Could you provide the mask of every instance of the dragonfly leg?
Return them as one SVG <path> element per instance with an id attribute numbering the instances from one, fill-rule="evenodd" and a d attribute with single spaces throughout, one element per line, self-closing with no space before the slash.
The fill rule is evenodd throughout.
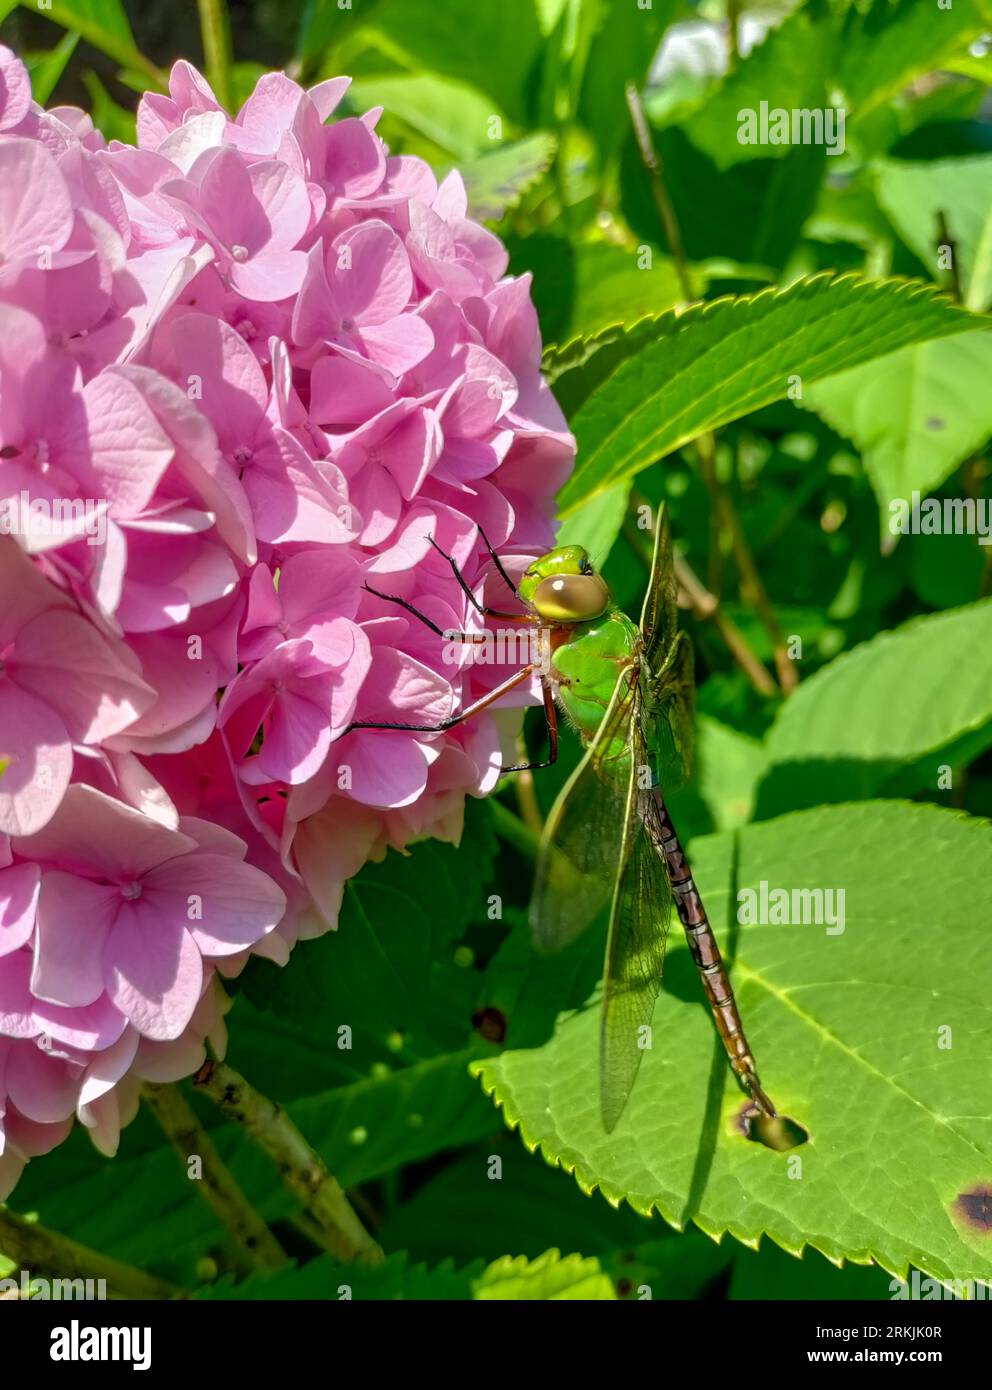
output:
<path id="1" fill-rule="evenodd" d="M 368 592 L 382 599 L 396 604 L 400 606 L 439 636 L 450 641 L 474 643 L 489 641 L 489 634 L 483 633 L 464 633 L 442 629 L 411 603 L 402 597 L 385 593 L 374 588 L 366 583 L 363 587 Z"/>
<path id="2" fill-rule="evenodd" d="M 540 620 L 536 614 L 509 613 L 487 607 L 479 603 L 470 586 L 465 579 L 456 561 L 432 537 L 428 535 L 427 539 L 432 548 L 447 561 L 457 582 L 465 595 L 478 612 L 486 616 L 499 618 L 507 621 L 521 623 L 538 623 Z"/>
<path id="3" fill-rule="evenodd" d="M 675 828 L 668 814 L 660 788 L 655 786 L 651 793 L 657 809 L 658 823 L 651 833 L 655 847 L 665 860 L 678 912 L 692 956 L 700 975 L 717 1029 L 726 1050 L 731 1067 L 761 1113 L 773 1119 L 777 1114 L 775 1106 L 762 1087 L 726 967 Z"/>
<path id="4" fill-rule="evenodd" d="M 479 533 L 494 565 L 507 587 L 516 598 L 518 592 L 517 587 L 508 574 L 501 560 L 489 540 L 480 523 L 478 529 Z"/>
<path id="5" fill-rule="evenodd" d="M 541 679 L 549 749 L 547 760 L 537 762 L 528 762 L 501 768 L 501 776 L 510 773 L 541 769 L 551 766 L 556 762 L 558 754 L 558 733 L 557 710 L 551 685 L 546 679 Z"/>
<path id="6" fill-rule="evenodd" d="M 484 710 L 525 681 L 539 667 L 537 662 L 528 664 L 485 694 L 472 702 L 456 714 L 435 724 L 415 724 L 381 721 L 355 721 L 346 728 L 341 737 L 357 729 L 374 729 L 434 733 L 439 733 L 451 729 Z"/>

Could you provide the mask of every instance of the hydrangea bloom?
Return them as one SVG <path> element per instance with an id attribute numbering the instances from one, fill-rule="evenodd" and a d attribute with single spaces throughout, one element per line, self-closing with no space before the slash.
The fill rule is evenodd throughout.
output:
<path id="1" fill-rule="evenodd" d="M 364 584 L 413 601 L 442 628 L 475 629 L 481 621 L 429 539 L 453 556 L 479 594 L 492 574 L 480 531 L 523 560 L 550 544 L 552 499 L 570 469 L 575 445 L 540 373 L 540 337 L 527 277 L 509 278 L 502 243 L 471 219 L 458 173 L 440 183 L 421 159 L 391 156 L 375 131 L 377 116 L 334 118 L 347 78 L 304 90 L 281 73 L 266 74 L 233 120 L 195 69 L 178 62 L 165 95 L 146 94 L 138 110 L 138 148 L 104 140 L 80 110 L 38 108 L 20 60 L 0 47 L 0 762 L 0 1055 L 0 1199 L 10 1191 L 26 1159 L 61 1143 L 76 1115 L 108 1154 L 135 1109 L 142 1079 L 178 1080 L 224 1043 L 224 978 L 255 953 L 284 964 L 295 941 L 335 926 L 344 881 L 367 860 L 426 833 L 457 840 L 465 798 L 493 788 L 514 716 L 486 715 L 441 735 L 347 729 L 352 719 L 436 723 L 500 678 L 464 647 L 453 664 L 442 640 Z"/>

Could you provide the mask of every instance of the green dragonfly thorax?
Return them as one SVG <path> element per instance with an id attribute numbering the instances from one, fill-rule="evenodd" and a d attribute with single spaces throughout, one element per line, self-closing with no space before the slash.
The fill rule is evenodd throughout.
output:
<path id="1" fill-rule="evenodd" d="M 611 605 L 603 615 L 591 621 L 575 625 L 561 634 L 566 639 L 557 641 L 552 637 L 551 675 L 559 682 L 558 693 L 561 704 L 585 744 L 589 743 L 596 733 L 612 697 L 621 670 L 636 665 L 641 644 L 638 626 L 618 607 Z"/>
<path id="2" fill-rule="evenodd" d="M 587 748 L 593 743 L 622 680 L 637 686 L 637 699 L 620 702 L 628 708 L 628 719 L 600 745 L 597 758 L 600 776 L 626 785 L 630 777 L 632 744 L 638 747 L 637 764 L 648 758 L 652 775 L 670 788 L 683 782 L 691 751 L 692 661 L 687 639 L 677 631 L 668 521 L 661 524 L 647 597 L 639 625 L 612 602 L 607 584 L 595 570 L 585 549 L 575 544 L 556 547 L 531 563 L 520 580 L 519 594 L 550 630 L 551 669 L 558 701 Z M 629 726 L 637 720 L 636 738 Z"/>

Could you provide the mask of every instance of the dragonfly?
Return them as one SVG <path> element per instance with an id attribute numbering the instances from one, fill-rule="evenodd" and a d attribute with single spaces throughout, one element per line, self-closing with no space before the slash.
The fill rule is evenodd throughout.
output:
<path id="1" fill-rule="evenodd" d="M 558 707 L 579 735 L 585 751 L 547 818 L 539 850 L 530 919 L 536 944 L 543 953 L 564 949 L 608 909 L 600 1030 L 600 1111 L 606 1133 L 616 1128 L 635 1083 L 658 996 L 673 906 L 681 924 L 731 1068 L 750 1098 L 751 1135 L 776 1148 L 793 1146 L 794 1130 L 783 1133 L 777 1110 L 762 1086 L 720 948 L 665 801 L 666 793 L 684 783 L 690 771 L 694 722 L 694 671 L 690 638 L 678 628 L 671 530 L 666 508 L 657 514 L 650 578 L 638 625 L 613 601 L 608 587 L 581 545 L 560 545 L 531 562 L 516 584 L 484 534 L 482 539 L 498 572 L 524 611 L 499 611 L 480 602 L 453 559 L 429 537 L 471 603 L 483 616 L 540 630 L 535 656 L 507 679 L 438 724 L 410 724 L 360 720 L 349 727 L 441 732 L 470 719 L 537 674 L 540 678 L 548 742 L 547 757 L 502 768 L 507 773 L 547 767 L 557 760 L 559 744 Z M 444 631 L 405 599 L 365 586 L 380 598 L 396 603 L 448 641 L 479 642 L 486 634 Z"/>

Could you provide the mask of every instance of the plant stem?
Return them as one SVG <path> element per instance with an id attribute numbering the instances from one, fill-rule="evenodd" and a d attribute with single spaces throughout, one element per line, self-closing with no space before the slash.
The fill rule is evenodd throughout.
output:
<path id="1" fill-rule="evenodd" d="M 734 72 L 740 63 L 739 28 L 741 4 L 739 0 L 727 0 L 728 40 L 728 74 Z"/>
<path id="2" fill-rule="evenodd" d="M 205 1093 L 227 1117 L 243 1127 L 274 1162 L 285 1184 L 301 1201 L 320 1229 L 325 1247 L 341 1262 L 355 1262 L 368 1266 L 380 1264 L 384 1257 L 382 1250 L 364 1228 L 341 1187 L 280 1105 L 258 1092 L 240 1075 L 226 1064 L 210 1060 L 194 1075 L 193 1084 Z"/>
<path id="3" fill-rule="evenodd" d="M 716 473 L 714 436 L 708 431 L 695 440 L 701 463 L 701 473 L 710 491 L 711 501 L 717 519 L 729 532 L 732 551 L 741 581 L 742 594 L 754 608 L 771 641 L 777 674 L 783 694 L 788 695 L 798 686 L 798 678 L 794 664 L 789 657 L 778 616 L 762 579 L 734 503 L 727 489 L 720 484 Z"/>
<path id="4" fill-rule="evenodd" d="M 536 794 L 533 773 L 529 768 L 516 774 L 514 778 L 514 790 L 520 816 L 531 832 L 539 839 L 543 829 L 543 820 Z M 526 762 L 528 757 L 525 741 L 522 732 L 517 742 L 519 761 Z"/>
<path id="5" fill-rule="evenodd" d="M 680 283 L 684 300 L 689 304 L 694 298 L 679 223 L 664 179 L 662 162 L 655 148 L 639 94 L 635 86 L 629 82 L 625 89 L 627 103 L 641 158 L 646 170 L 653 198 L 658 211 Z"/>
<path id="6" fill-rule="evenodd" d="M 947 245 L 951 252 L 950 281 L 950 289 L 957 303 L 963 303 L 963 293 L 957 245 L 951 234 L 946 213 L 942 208 L 936 213 L 937 227 L 937 247 Z"/>
<path id="7" fill-rule="evenodd" d="M 759 694 L 768 697 L 778 695 L 778 688 L 747 642 L 742 632 L 722 609 L 718 598 L 707 590 L 683 556 L 675 554 L 674 567 L 677 580 L 687 598 L 691 609 L 698 619 L 712 621 L 735 661 Z"/>
<path id="8" fill-rule="evenodd" d="M 539 837 L 529 825 L 495 797 L 490 803 L 493 811 L 494 828 L 498 836 L 515 849 L 530 863 L 536 860 L 539 847 Z"/>
<path id="9" fill-rule="evenodd" d="M 142 1090 L 143 1097 L 185 1165 L 191 1157 L 199 1158 L 202 1171 L 197 1183 L 198 1189 L 220 1220 L 230 1231 L 251 1268 L 273 1270 L 285 1264 L 287 1257 L 272 1232 L 248 1200 L 198 1120 L 195 1113 L 177 1085 L 147 1083 Z"/>
<path id="10" fill-rule="evenodd" d="M 709 491 L 716 521 L 727 526 L 741 581 L 772 641 L 779 681 L 783 692 L 788 695 L 798 684 L 795 669 L 788 656 L 776 613 L 762 581 L 732 500 L 717 478 L 715 459 L 715 440 L 712 432 L 705 432 L 696 439 L 703 479 Z M 693 295 L 679 224 L 664 178 L 663 166 L 655 148 L 639 95 L 632 83 L 626 86 L 627 102 L 641 157 L 677 271 L 685 301 L 691 302 Z"/>
<path id="11" fill-rule="evenodd" d="M 63 1235 L 26 1220 L 7 1209 L 0 1209 L 0 1251 L 30 1275 L 62 1279 L 89 1279 L 106 1281 L 108 1295 L 115 1298 L 149 1300 L 169 1299 L 180 1292 L 177 1288 L 137 1268 L 110 1258 Z"/>
<path id="12" fill-rule="evenodd" d="M 225 0 L 197 0 L 202 40 L 208 77 L 221 106 L 230 111 L 231 100 L 230 73 L 232 54 L 230 24 Z"/>

